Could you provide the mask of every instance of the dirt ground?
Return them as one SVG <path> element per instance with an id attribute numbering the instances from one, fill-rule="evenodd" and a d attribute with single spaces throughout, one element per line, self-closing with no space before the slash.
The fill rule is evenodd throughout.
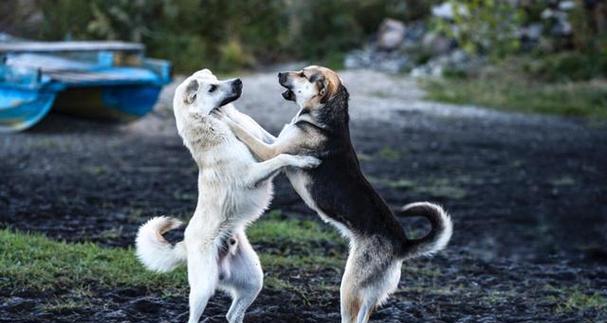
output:
<path id="1" fill-rule="evenodd" d="M 607 172 L 607 125 L 583 120 L 502 113 L 484 109 L 427 102 L 413 80 L 366 71 L 346 71 L 342 75 L 351 95 L 351 126 L 353 140 L 365 172 L 389 204 L 395 208 L 412 201 L 428 200 L 440 203 L 451 213 L 455 223 L 453 239 L 446 251 L 431 259 L 416 260 L 411 263 L 427 272 L 408 271 L 405 263 L 399 290 L 371 317 L 374 322 L 607 322 Z M 43 232 L 51 238 L 70 241 L 91 241 L 109 247 L 131 247 L 137 227 L 148 217 L 168 214 L 187 218 L 196 205 L 196 168 L 176 133 L 170 109 L 171 87 L 168 87 L 155 113 L 129 125 L 107 125 L 53 114 L 30 131 L 0 137 L 0 225 L 22 231 Z M 107 290 L 95 290 L 99 302 L 91 304 L 90 310 L 55 314 L 28 310 L 28 306 L 49 296 L 25 290 L 0 291 L 0 322 L 132 322 L 184 322 L 187 318 L 187 295 L 165 296 L 130 288 Z M 245 322 L 339 322 L 339 284 L 341 272 L 322 268 L 313 272 L 294 268 L 265 274 L 283 278 L 307 293 L 305 297 L 285 290 L 263 290 L 246 317 Z M 275 133 L 296 113 L 293 105 L 282 100 L 274 72 L 244 76 L 244 96 L 235 105 Z M 283 176 L 276 180 L 276 196 L 271 207 L 290 217 L 317 218 L 299 199 Z M 218 294 L 208 305 L 205 322 L 222 322 L 230 300 Z M 405 223 L 409 231 L 422 232 L 422 222 Z M 316 289 L 320 284 L 336 286 L 332 291 Z M 251 241 L 259 252 L 268 247 Z"/>

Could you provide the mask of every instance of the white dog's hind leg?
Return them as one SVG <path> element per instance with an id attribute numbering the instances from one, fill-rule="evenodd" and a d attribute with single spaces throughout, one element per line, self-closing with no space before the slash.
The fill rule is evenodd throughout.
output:
<path id="1" fill-rule="evenodd" d="M 189 301 L 189 323 L 198 323 L 210 297 L 214 294 L 218 281 L 218 268 L 216 252 L 213 247 L 209 246 L 204 250 L 202 244 L 196 245 L 187 244 L 187 264 L 188 280 L 190 288 Z"/>
<path id="2" fill-rule="evenodd" d="M 284 167 L 289 166 L 301 168 L 310 168 L 318 166 L 320 164 L 320 160 L 311 156 L 304 156 L 284 154 L 279 155 L 266 161 L 256 163 L 251 165 L 246 179 L 247 185 L 255 186 L 273 176 Z"/>
<path id="3" fill-rule="evenodd" d="M 220 287 L 230 293 L 233 299 L 231 306 L 226 316 L 229 323 L 242 323 L 246 311 L 256 298 L 263 286 L 263 273 L 258 256 L 252 248 L 243 231 L 237 235 L 238 247 L 236 254 L 230 256 L 230 273 L 224 281 L 220 281 Z"/>

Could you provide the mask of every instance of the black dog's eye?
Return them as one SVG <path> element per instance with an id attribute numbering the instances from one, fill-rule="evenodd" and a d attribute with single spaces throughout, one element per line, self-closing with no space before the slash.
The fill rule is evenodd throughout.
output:
<path id="1" fill-rule="evenodd" d="M 217 89 L 217 85 L 211 85 L 208 92 L 210 93 L 215 91 Z"/>

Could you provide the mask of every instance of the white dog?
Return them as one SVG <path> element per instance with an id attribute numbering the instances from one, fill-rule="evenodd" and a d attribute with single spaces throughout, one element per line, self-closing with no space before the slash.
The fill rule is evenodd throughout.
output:
<path id="1" fill-rule="evenodd" d="M 207 68 L 193 74 L 178 86 L 175 93 L 173 104 L 178 132 L 199 168 L 198 185 L 199 194 L 196 209 L 185 231 L 184 241 L 172 245 L 163 238 L 162 234 L 181 225 L 180 221 L 167 217 L 157 217 L 150 220 L 139 229 L 136 241 L 136 252 L 139 259 L 148 269 L 163 272 L 169 271 L 181 263 L 187 262 L 188 278 L 190 287 L 189 304 L 190 308 L 189 323 L 198 322 L 210 298 L 218 287 L 230 294 L 233 300 L 226 317 L 229 322 L 242 322 L 246 310 L 257 296 L 263 285 L 263 274 L 258 257 L 247 240 L 245 229 L 248 224 L 260 217 L 271 201 L 273 190 L 271 180 L 279 171 L 288 166 L 303 168 L 317 167 L 320 161 L 314 157 L 283 154 L 262 162 L 257 162 L 244 144 L 239 141 L 222 121 L 215 117 L 213 112 L 219 108 L 227 115 L 243 124 L 261 140 L 268 140 L 272 137 L 247 116 L 237 111 L 230 103 L 240 97 L 243 83 L 238 79 L 219 81 Z"/>

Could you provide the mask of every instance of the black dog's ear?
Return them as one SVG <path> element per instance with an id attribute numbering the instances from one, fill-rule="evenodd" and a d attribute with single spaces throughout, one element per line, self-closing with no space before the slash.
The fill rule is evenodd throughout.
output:
<path id="1" fill-rule="evenodd" d="M 330 97 L 329 88 L 330 85 L 328 80 L 324 77 L 321 77 L 317 82 L 319 90 L 319 94 L 321 98 L 320 102 L 323 104 L 327 102 Z"/>
<path id="2" fill-rule="evenodd" d="M 199 84 L 197 80 L 191 80 L 189 84 L 187 86 L 185 90 L 184 97 L 184 102 L 187 104 L 191 104 L 195 101 L 199 88 Z"/>
<path id="3" fill-rule="evenodd" d="M 327 79 L 322 74 L 318 73 L 313 75 L 309 78 L 310 82 L 314 82 L 316 85 L 318 90 L 318 94 L 321 98 L 320 102 L 325 104 L 328 99 L 327 93 L 328 91 L 329 83 Z"/>

